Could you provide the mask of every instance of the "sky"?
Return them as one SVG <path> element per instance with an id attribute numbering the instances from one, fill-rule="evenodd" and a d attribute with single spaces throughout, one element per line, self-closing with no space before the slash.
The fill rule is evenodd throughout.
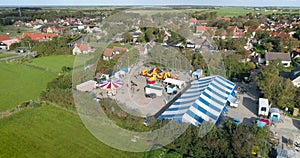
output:
<path id="1" fill-rule="evenodd" d="M 0 6 L 76 6 L 87 5 L 108 6 L 112 6 L 133 5 L 205 5 L 228 6 L 277 6 L 300 7 L 300 0 L 0 0 Z"/>

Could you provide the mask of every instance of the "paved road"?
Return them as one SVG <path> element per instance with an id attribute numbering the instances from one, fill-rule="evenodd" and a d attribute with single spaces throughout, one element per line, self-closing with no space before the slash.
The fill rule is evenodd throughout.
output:
<path id="1" fill-rule="evenodd" d="M 23 57 L 26 55 L 23 53 L 22 54 L 14 52 L 6 52 L 2 54 L 12 54 L 17 56 L 11 56 L 3 58 L 0 59 L 0 61 L 10 60 L 11 59 Z"/>

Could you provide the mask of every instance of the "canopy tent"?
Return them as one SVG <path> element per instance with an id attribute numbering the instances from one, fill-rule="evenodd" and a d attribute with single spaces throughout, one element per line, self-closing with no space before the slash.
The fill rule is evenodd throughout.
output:
<path id="1" fill-rule="evenodd" d="M 236 85 L 230 81 L 220 76 L 208 76 L 210 77 L 201 78 L 198 80 L 194 80 L 189 88 L 169 107 L 157 118 L 160 119 L 172 119 L 179 122 L 185 122 L 190 123 L 196 126 L 206 121 L 211 121 L 214 123 L 218 123 L 221 115 L 227 111 L 227 106 L 229 103 L 228 99 L 230 95 L 235 95 L 234 90 Z"/>
<path id="2" fill-rule="evenodd" d="M 100 88 L 105 89 L 116 89 L 122 86 L 123 84 L 123 82 L 118 80 L 117 81 L 109 80 L 110 81 L 105 81 L 100 83 L 99 86 Z"/>
<path id="3" fill-rule="evenodd" d="M 89 92 L 93 90 L 95 87 L 96 89 L 96 83 L 98 82 L 91 80 L 84 82 L 78 85 L 76 85 L 76 89 L 79 91 L 85 92 Z"/>
<path id="4" fill-rule="evenodd" d="M 202 69 L 198 69 L 192 73 L 192 77 L 198 79 L 202 76 L 202 71 L 203 73 Z"/>

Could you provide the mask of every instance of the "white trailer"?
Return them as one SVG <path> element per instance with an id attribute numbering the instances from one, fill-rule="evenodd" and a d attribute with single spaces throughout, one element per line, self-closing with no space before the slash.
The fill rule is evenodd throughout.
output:
<path id="1" fill-rule="evenodd" d="M 269 102 L 268 99 L 264 98 L 259 98 L 258 113 L 259 116 L 268 116 L 270 108 Z"/>
<path id="2" fill-rule="evenodd" d="M 147 85 L 145 88 L 145 94 L 147 95 L 151 94 L 155 94 L 157 96 L 162 96 L 163 91 L 163 87 L 161 86 L 153 85 L 149 86 L 151 85 Z"/>

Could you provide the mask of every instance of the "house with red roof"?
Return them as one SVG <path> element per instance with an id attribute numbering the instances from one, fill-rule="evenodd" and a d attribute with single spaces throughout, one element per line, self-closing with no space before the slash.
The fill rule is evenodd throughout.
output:
<path id="1" fill-rule="evenodd" d="M 203 32 L 207 31 L 207 27 L 205 26 L 197 26 L 196 29 L 196 33 L 205 33 Z"/>
<path id="2" fill-rule="evenodd" d="M 1 34 L 0 37 L 0 42 L 7 40 L 11 39 L 10 38 L 7 34 Z"/>
<path id="3" fill-rule="evenodd" d="M 28 32 L 26 33 L 21 34 L 23 35 L 16 37 L 20 40 L 28 36 L 29 38 L 30 36 L 31 40 L 36 41 L 49 41 L 53 39 L 53 38 L 58 36 L 58 34 L 48 33 L 30 33 Z"/>
<path id="4" fill-rule="evenodd" d="M 109 48 L 105 48 L 103 54 L 103 60 L 108 60 L 112 59 L 114 54 L 113 53 L 113 49 Z"/>
<path id="5" fill-rule="evenodd" d="M 198 21 L 196 18 L 191 18 L 189 21 L 189 25 L 192 26 L 196 25 Z"/>
<path id="6" fill-rule="evenodd" d="M 127 52 L 128 50 L 128 49 L 123 47 L 113 46 L 113 48 L 105 48 L 103 54 L 103 60 L 108 60 L 112 59 L 115 55 L 117 55 L 121 53 Z"/>
<path id="7" fill-rule="evenodd" d="M 14 43 L 18 43 L 19 41 L 19 39 L 15 38 L 13 39 L 5 40 L 0 42 L 0 46 L 1 45 L 6 47 L 3 49 L 10 50 L 10 46 Z"/>
<path id="8" fill-rule="evenodd" d="M 5 34 L 1 34 L 0 37 L 0 49 L 8 50 L 7 49 L 7 45 L 4 43 L 2 42 L 10 39 L 10 37 L 9 36 Z"/>
<path id="9" fill-rule="evenodd" d="M 89 44 L 83 44 L 77 43 L 79 44 L 75 44 L 75 46 L 72 51 L 73 55 L 84 54 L 89 54 L 87 53 L 91 52 L 91 47 L 90 49 Z"/>
<path id="10" fill-rule="evenodd" d="M 66 28 L 58 27 L 57 27 L 53 25 L 49 26 L 43 27 L 41 29 L 41 32 L 50 33 L 58 33 L 63 34 L 63 32 L 65 29 Z"/>

